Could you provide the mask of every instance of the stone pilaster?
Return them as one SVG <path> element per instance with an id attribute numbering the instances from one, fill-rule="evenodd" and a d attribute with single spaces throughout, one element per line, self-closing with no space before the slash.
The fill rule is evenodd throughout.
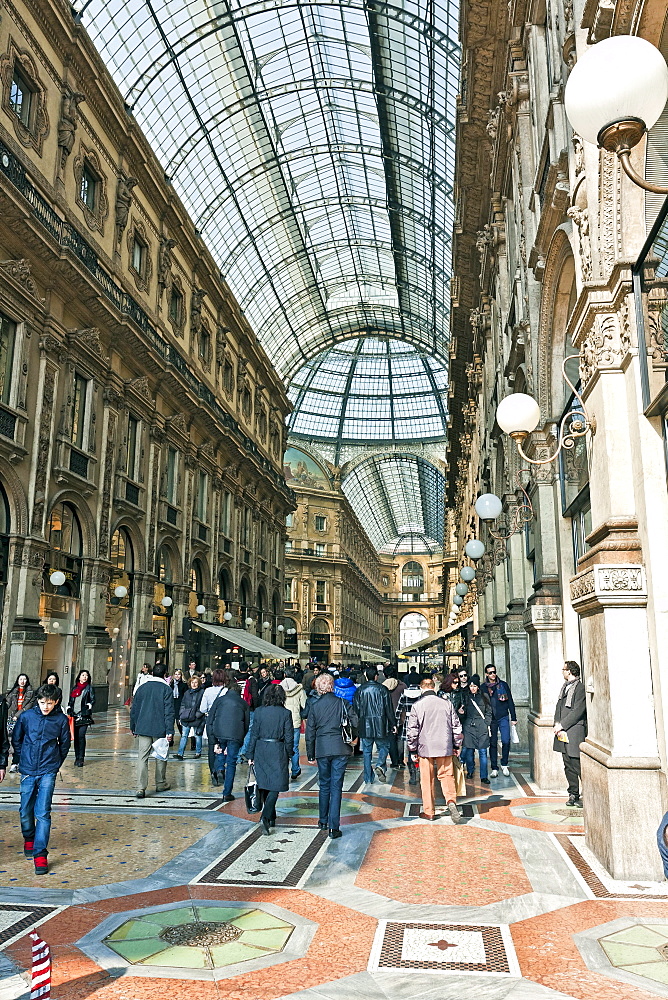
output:
<path id="1" fill-rule="evenodd" d="M 663 873 L 654 834 L 664 811 L 665 777 L 661 769 L 655 719 L 646 611 L 647 591 L 644 567 L 636 563 L 619 564 L 607 563 L 591 565 L 571 580 L 571 602 L 580 616 L 584 658 L 587 668 L 588 735 L 581 748 L 586 843 L 615 878 L 662 879 Z"/>
<path id="2" fill-rule="evenodd" d="M 528 637 L 522 621 L 521 613 L 511 616 L 512 612 L 501 627 L 505 645 L 506 669 L 505 678 L 510 685 L 517 712 L 518 732 L 524 748 L 528 741 L 527 724 L 529 708 L 529 670 Z"/>
<path id="3" fill-rule="evenodd" d="M 529 637 L 530 687 L 529 697 L 528 736 L 532 766 L 532 776 L 541 789 L 565 789 L 565 779 L 561 754 L 555 753 L 553 749 L 553 723 L 555 706 L 563 681 L 562 609 L 560 604 L 534 604 L 527 608 L 523 620 L 524 627 Z"/>

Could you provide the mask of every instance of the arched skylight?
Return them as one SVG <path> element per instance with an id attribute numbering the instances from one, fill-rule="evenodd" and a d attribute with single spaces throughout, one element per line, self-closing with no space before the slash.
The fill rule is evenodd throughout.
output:
<path id="1" fill-rule="evenodd" d="M 291 435 L 341 442 L 361 441 L 390 442 L 445 438 L 447 431 L 447 371 L 441 363 L 409 344 L 386 337 L 359 337 L 337 345 L 318 355 L 301 368 L 291 382 L 289 392 L 294 408 L 289 424 Z"/>

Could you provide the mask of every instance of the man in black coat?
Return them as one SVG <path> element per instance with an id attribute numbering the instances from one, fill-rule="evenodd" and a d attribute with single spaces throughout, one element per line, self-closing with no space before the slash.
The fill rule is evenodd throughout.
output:
<path id="1" fill-rule="evenodd" d="M 555 710 L 554 725 L 554 751 L 562 753 L 565 773 L 568 784 L 568 806 L 575 807 L 580 805 L 580 783 L 581 775 L 580 746 L 587 734 L 587 712 L 585 691 L 580 679 L 581 669 L 575 661 L 566 661 L 563 668 L 564 682 Z"/>
<path id="2" fill-rule="evenodd" d="M 374 782 L 374 769 L 376 777 L 383 783 L 386 779 L 385 767 L 390 748 L 390 735 L 396 731 L 396 722 L 390 693 L 388 689 L 377 682 L 377 667 L 371 666 L 366 668 L 365 675 L 368 682 L 361 685 L 355 693 L 353 700 L 353 708 L 359 719 L 359 734 L 361 741 L 364 760 L 364 780 L 368 783 Z M 373 745 L 375 741 L 378 753 L 375 770 L 372 765 Z"/>
<path id="3" fill-rule="evenodd" d="M 133 699 L 130 716 L 130 728 L 137 741 L 137 781 L 136 798 L 144 798 L 148 782 L 148 761 L 154 740 L 165 737 L 171 742 L 173 738 L 175 710 L 173 692 L 169 684 L 164 679 L 168 667 L 163 663 L 157 663 L 153 669 L 153 676 L 136 690 Z M 166 759 L 155 758 L 156 792 L 162 792 L 171 788 L 166 779 Z"/>
<path id="4" fill-rule="evenodd" d="M 215 755 L 212 776 L 215 785 L 224 780 L 223 801 L 228 802 L 235 800 L 232 792 L 238 757 L 250 726 L 250 709 L 248 704 L 241 696 L 236 684 L 231 680 L 227 692 L 215 700 L 207 717 L 207 733 L 209 744 L 213 746 Z"/>

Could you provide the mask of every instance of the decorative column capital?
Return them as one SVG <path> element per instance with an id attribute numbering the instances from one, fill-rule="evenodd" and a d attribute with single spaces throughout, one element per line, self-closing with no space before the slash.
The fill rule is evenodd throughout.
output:
<path id="1" fill-rule="evenodd" d="M 525 612 L 523 616 L 523 624 L 526 631 L 559 631 L 562 627 L 562 612 L 561 605 L 551 604 L 543 605 L 531 605 Z"/>
<path id="2" fill-rule="evenodd" d="M 585 614 L 595 609 L 607 607 L 645 607 L 647 602 L 647 589 L 644 567 L 636 564 L 624 564 L 619 565 L 605 564 L 592 566 L 570 579 L 571 602 L 579 615 Z"/>

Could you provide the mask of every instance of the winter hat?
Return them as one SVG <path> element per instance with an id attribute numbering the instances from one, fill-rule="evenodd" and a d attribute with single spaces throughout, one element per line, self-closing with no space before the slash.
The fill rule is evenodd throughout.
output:
<path id="1" fill-rule="evenodd" d="M 469 685 L 473 684 L 480 688 L 481 682 L 480 675 L 476 673 L 472 675 L 469 679 Z"/>

